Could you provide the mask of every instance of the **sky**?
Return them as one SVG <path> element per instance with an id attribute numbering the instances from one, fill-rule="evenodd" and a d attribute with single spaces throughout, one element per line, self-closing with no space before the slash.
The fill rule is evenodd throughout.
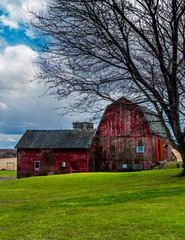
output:
<path id="1" fill-rule="evenodd" d="M 28 7 L 33 7 L 38 10 L 43 10 L 43 0 L 0 0 L 0 149 L 10 148 L 14 148 L 16 144 L 24 132 L 28 129 L 72 129 L 72 121 L 81 121 L 79 116 L 73 117 L 69 116 L 61 117 L 62 110 L 55 110 L 61 107 L 61 102 L 60 102 L 52 96 L 46 95 L 48 94 L 43 95 L 45 91 L 44 85 L 35 82 L 31 82 L 31 78 L 34 74 L 34 70 L 33 63 L 38 55 L 33 49 L 36 49 L 36 35 L 33 29 L 26 27 L 26 19 L 28 20 L 30 16 L 27 11 Z"/>

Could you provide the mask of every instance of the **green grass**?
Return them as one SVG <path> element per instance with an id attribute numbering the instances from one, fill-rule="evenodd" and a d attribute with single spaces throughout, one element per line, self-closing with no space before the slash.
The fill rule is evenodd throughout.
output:
<path id="1" fill-rule="evenodd" d="M 0 239 L 24 239 L 28 240 L 35 239 L 120 239 L 128 240 L 159 239 L 184 239 L 185 215 L 185 178 L 171 177 L 178 174 L 182 169 L 172 169 L 168 170 L 151 171 L 128 173 L 97 173 L 75 174 L 29 178 L 0 182 Z"/>
<path id="2" fill-rule="evenodd" d="M 0 170 L 0 177 L 16 177 L 17 175 L 17 171 L 12 171 L 4 170 Z"/>
<path id="3" fill-rule="evenodd" d="M 177 168 L 177 164 L 179 164 L 179 167 L 183 168 L 182 167 L 183 162 L 172 161 L 170 162 L 165 163 L 165 166 L 164 164 L 163 169 L 170 169 Z"/>

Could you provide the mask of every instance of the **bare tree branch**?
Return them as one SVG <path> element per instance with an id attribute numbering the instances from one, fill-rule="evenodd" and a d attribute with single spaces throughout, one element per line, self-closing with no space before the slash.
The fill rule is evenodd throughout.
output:
<path id="1" fill-rule="evenodd" d="M 68 112 L 93 112 L 97 117 L 107 102 L 114 102 L 122 96 L 132 101 L 137 98 L 137 103 L 147 104 L 158 116 L 171 142 L 181 153 L 185 163 L 185 78 L 185 0 L 91 0 L 48 0 L 46 11 L 40 14 L 30 10 L 32 18 L 29 24 L 39 30 L 41 41 L 38 50 L 40 54 L 37 63 L 39 67 L 35 77 L 46 84 L 48 91 L 60 100 L 70 97 L 77 100 L 64 109 Z"/>

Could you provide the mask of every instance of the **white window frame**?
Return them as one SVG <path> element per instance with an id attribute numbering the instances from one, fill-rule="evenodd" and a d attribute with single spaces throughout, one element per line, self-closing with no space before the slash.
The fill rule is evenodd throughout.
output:
<path id="1" fill-rule="evenodd" d="M 35 171 L 39 171 L 40 170 L 40 161 L 35 161 L 34 163 L 34 167 Z M 36 163 L 37 165 L 38 163 L 39 167 L 36 167 Z"/>
<path id="2" fill-rule="evenodd" d="M 123 163 L 122 165 L 122 169 L 127 169 L 127 163 Z"/>
<path id="3" fill-rule="evenodd" d="M 136 148 L 136 152 L 139 153 L 144 153 L 144 146 L 137 146 Z"/>
<path id="4" fill-rule="evenodd" d="M 66 162 L 61 162 L 61 170 L 62 172 L 66 172 L 66 168 L 67 166 Z"/>
<path id="5" fill-rule="evenodd" d="M 62 167 L 66 167 L 66 162 L 62 162 Z"/>

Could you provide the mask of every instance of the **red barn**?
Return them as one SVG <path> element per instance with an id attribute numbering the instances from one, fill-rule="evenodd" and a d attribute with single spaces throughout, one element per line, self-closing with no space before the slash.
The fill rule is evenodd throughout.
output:
<path id="1" fill-rule="evenodd" d="M 96 132 L 97 150 L 97 154 L 98 158 L 96 162 L 96 170 L 103 171 L 123 171 L 144 170 L 151 169 L 153 164 L 160 161 L 169 161 L 172 159 L 171 146 L 166 136 L 164 128 L 155 113 L 148 109 L 139 106 L 131 102 L 124 98 L 123 98 L 118 101 L 108 106 L 101 120 Z"/>
<path id="2" fill-rule="evenodd" d="M 71 173 L 80 172 L 103 171 L 124 171 L 145 170 L 150 169 L 153 164 L 157 162 L 172 159 L 171 147 L 163 127 L 155 113 L 145 108 L 145 109 L 123 98 L 107 107 L 98 127 L 95 132 L 92 123 L 82 122 L 73 123 L 73 130 L 28 130 L 23 136 L 16 146 L 17 152 L 18 177 L 34 175 L 41 175 L 51 173 Z"/>

